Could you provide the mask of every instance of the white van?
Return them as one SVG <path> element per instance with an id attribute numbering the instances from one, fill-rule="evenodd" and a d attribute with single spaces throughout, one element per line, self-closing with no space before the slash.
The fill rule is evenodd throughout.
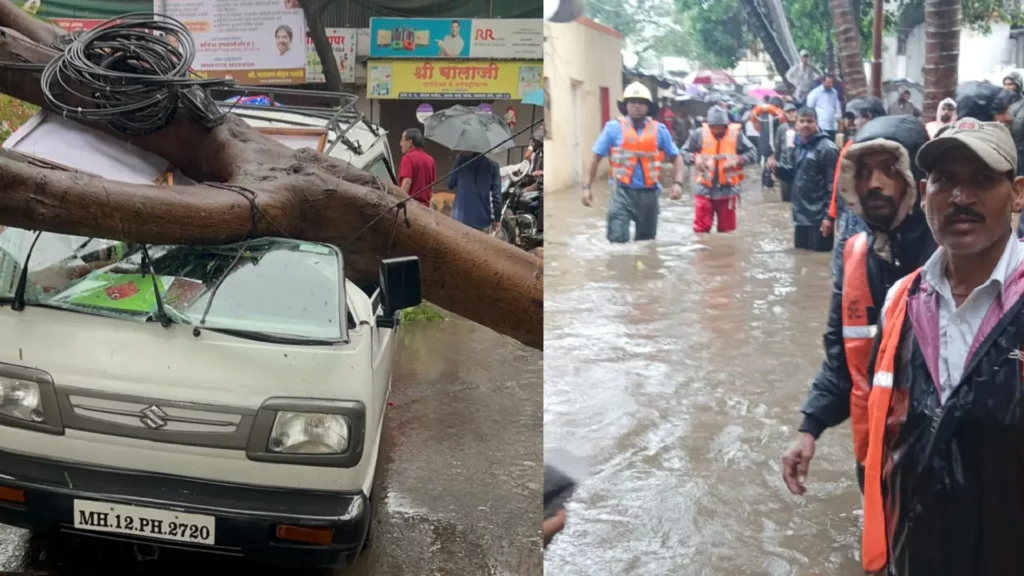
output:
<path id="1" fill-rule="evenodd" d="M 242 556 L 277 565 L 332 567 L 350 564 L 365 544 L 370 524 L 372 491 L 402 309 L 420 304 L 419 262 L 415 257 L 384 261 L 378 286 L 358 286 L 344 277 L 344 255 L 332 245 L 268 237 L 222 246 L 142 245 L 9 228 L 0 230 L 0 522 L 43 532 L 60 531 L 84 536 Z M 162 164 L 109 137 L 44 113 L 17 132 L 4 147 L 113 179 L 150 181 Z M 390 158 L 374 139 L 351 158 Z"/>

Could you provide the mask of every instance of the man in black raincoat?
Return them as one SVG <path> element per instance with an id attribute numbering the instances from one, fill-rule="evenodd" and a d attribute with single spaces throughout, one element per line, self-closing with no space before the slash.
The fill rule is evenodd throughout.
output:
<path id="1" fill-rule="evenodd" d="M 916 163 L 929 175 L 920 185 L 923 209 L 939 248 L 920 269 L 894 285 L 886 297 L 870 369 L 873 383 L 869 403 L 869 447 L 865 465 L 862 563 L 867 572 L 885 570 L 891 576 L 995 576 L 1024 574 L 1024 552 L 1020 530 L 1024 522 L 1024 304 L 1024 247 L 1011 232 L 1010 215 L 1024 206 L 1024 178 L 1016 177 L 1016 149 L 1006 126 L 961 117 L 920 149 Z"/>
<path id="2" fill-rule="evenodd" d="M 827 134 L 819 130 L 815 110 L 805 107 L 798 111 L 796 146 L 787 156 L 786 163 L 778 166 L 775 173 L 783 180 L 790 183 L 792 207 L 792 222 L 794 226 L 794 244 L 796 248 L 827 253 L 832 247 L 832 236 L 821 235 L 820 225 L 827 215 L 830 201 L 838 150 Z"/>
<path id="3" fill-rule="evenodd" d="M 814 380 L 802 411 L 804 416 L 796 440 L 783 456 L 783 477 L 793 494 L 804 494 L 804 480 L 815 451 L 815 441 L 827 429 L 838 425 L 851 416 L 851 402 L 857 404 L 853 382 L 858 379 L 860 399 L 859 414 L 854 414 L 854 434 L 861 434 L 858 458 L 858 478 L 862 473 L 859 460 L 863 460 L 865 448 L 863 420 L 866 415 L 867 371 L 871 347 L 870 328 L 874 327 L 886 293 L 895 282 L 924 263 L 935 250 L 935 243 L 919 205 L 917 186 L 924 173 L 912 169 L 914 155 L 929 138 L 924 126 L 914 118 L 906 116 L 883 116 L 858 127 L 858 132 L 842 159 L 837 184 L 847 209 L 865 223 L 867 230 L 851 237 L 847 242 L 859 240 L 862 253 L 856 260 L 851 256 L 857 248 L 853 247 L 840 256 L 840 263 L 833 277 L 832 296 L 824 342 L 825 358 Z M 860 335 L 852 324 L 849 310 L 844 314 L 844 291 L 847 306 L 854 306 L 856 281 L 866 285 L 870 301 L 857 304 L 863 311 Z M 848 359 L 847 349 L 857 357 Z"/>

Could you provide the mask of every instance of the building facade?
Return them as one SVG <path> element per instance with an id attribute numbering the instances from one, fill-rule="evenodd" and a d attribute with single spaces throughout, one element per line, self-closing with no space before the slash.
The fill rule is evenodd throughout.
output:
<path id="1" fill-rule="evenodd" d="M 584 169 L 592 154 L 590 150 L 605 123 L 620 115 L 617 106 L 622 94 L 622 35 L 614 30 L 582 17 L 573 22 L 562 24 L 544 22 L 544 56 L 545 116 L 546 120 L 545 149 L 558 161 L 545 163 L 545 187 L 551 190 L 573 187 L 581 183 Z M 602 162 L 599 174 L 607 175 L 607 162 Z"/>

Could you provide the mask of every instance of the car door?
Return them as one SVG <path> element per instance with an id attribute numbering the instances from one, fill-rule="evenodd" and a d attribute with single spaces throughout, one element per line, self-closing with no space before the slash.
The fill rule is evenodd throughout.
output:
<path id="1" fill-rule="evenodd" d="M 380 286 L 371 297 L 371 309 L 375 320 L 371 322 L 372 340 L 373 344 L 372 348 L 373 384 L 374 388 L 373 397 L 377 413 L 382 417 L 387 398 L 389 393 L 394 359 L 397 342 L 397 327 L 391 328 L 378 326 L 376 319 L 383 315 Z"/>

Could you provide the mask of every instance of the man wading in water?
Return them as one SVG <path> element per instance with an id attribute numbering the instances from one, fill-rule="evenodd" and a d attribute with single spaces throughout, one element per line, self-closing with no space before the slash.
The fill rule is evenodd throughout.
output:
<path id="1" fill-rule="evenodd" d="M 683 163 L 669 130 L 662 124 L 649 117 L 657 112 L 649 90 L 640 83 L 633 83 L 624 90 L 624 102 L 620 104 L 620 111 L 629 115 L 608 122 L 593 147 L 593 156 L 583 184 L 582 203 L 589 208 L 593 201 L 591 186 L 602 158 L 608 155 L 613 183 L 607 218 L 607 240 L 613 243 L 630 242 L 630 222 L 636 222 L 635 241 L 652 240 L 656 237 L 661 187 L 659 180 L 662 160 L 671 159 L 674 172 L 674 183 L 670 196 L 674 201 L 682 197 Z"/>

